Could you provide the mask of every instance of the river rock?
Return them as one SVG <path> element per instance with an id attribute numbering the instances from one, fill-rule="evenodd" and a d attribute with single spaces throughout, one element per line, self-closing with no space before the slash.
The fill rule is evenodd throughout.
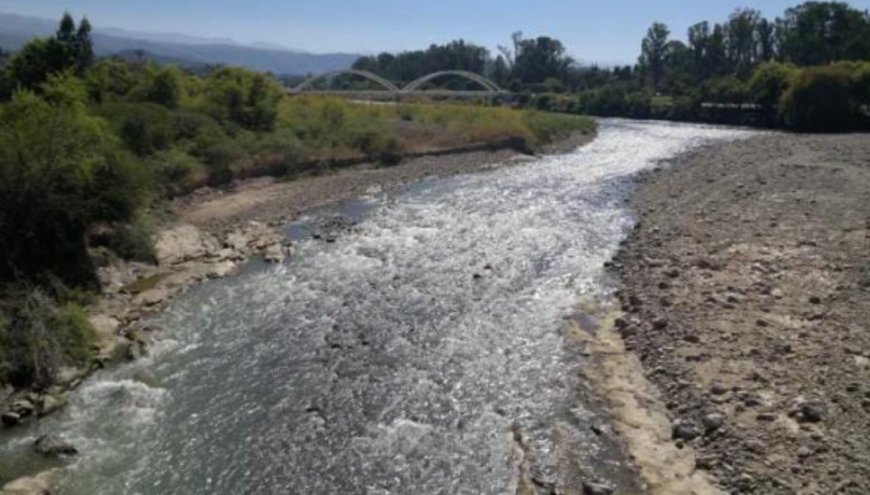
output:
<path id="1" fill-rule="evenodd" d="M 164 288 L 155 288 L 143 292 L 136 296 L 133 303 L 142 306 L 153 306 L 161 303 L 167 300 L 169 296 L 169 291 Z"/>
<path id="2" fill-rule="evenodd" d="M 50 414 L 64 407 L 67 403 L 64 397 L 48 394 L 40 398 L 38 416 L 44 416 Z"/>
<path id="3" fill-rule="evenodd" d="M 108 357 L 114 354 L 117 344 L 117 340 L 116 333 L 121 323 L 117 319 L 111 316 L 103 314 L 99 314 L 88 317 L 98 339 L 101 357 Z"/>
<path id="4" fill-rule="evenodd" d="M 171 265 L 180 263 L 188 260 L 205 257 L 220 251 L 221 247 L 215 238 L 209 234 L 203 232 L 191 225 L 181 225 L 161 232 L 155 244 L 155 256 L 159 265 Z"/>
<path id="5" fill-rule="evenodd" d="M 229 249 L 237 252 L 242 251 L 247 248 L 250 241 L 250 239 L 241 232 L 232 232 L 226 236 L 224 243 Z"/>
<path id="6" fill-rule="evenodd" d="M 50 495 L 53 493 L 51 487 L 52 485 L 50 477 L 54 475 L 54 470 L 50 470 L 41 473 L 35 476 L 22 477 L 5 484 L 0 492 L 0 495 Z"/>
<path id="7" fill-rule="evenodd" d="M 19 399 L 12 403 L 11 407 L 12 411 L 18 413 L 21 417 L 25 417 L 30 415 L 34 413 L 35 409 L 35 405 L 30 400 L 24 399 Z"/>
<path id="8" fill-rule="evenodd" d="M 724 425 L 724 416 L 719 413 L 712 413 L 704 416 L 702 421 L 704 426 L 705 432 L 708 435 L 716 431 Z"/>
<path id="9" fill-rule="evenodd" d="M 12 411 L 7 411 L 9 412 L 4 413 L 0 416 L 0 420 L 4 426 L 10 427 L 18 424 L 21 420 L 21 415 L 17 413 Z"/>
<path id="10" fill-rule="evenodd" d="M 266 248 L 263 255 L 265 260 L 272 263 L 281 263 L 285 258 L 285 252 L 281 244 L 272 244 Z"/>
<path id="11" fill-rule="evenodd" d="M 612 495 L 614 492 L 614 488 L 609 485 L 604 483 L 590 482 L 583 482 L 583 495 Z"/>
<path id="12" fill-rule="evenodd" d="M 826 415 L 825 407 L 819 402 L 812 401 L 803 403 L 800 406 L 798 419 L 804 422 L 816 423 L 822 421 Z"/>
<path id="13" fill-rule="evenodd" d="M 676 440 L 681 440 L 690 441 L 696 438 L 698 435 L 696 428 L 689 422 L 677 419 L 672 426 L 672 438 Z"/>
<path id="14" fill-rule="evenodd" d="M 35 442 L 34 447 L 36 452 L 44 456 L 52 457 L 56 457 L 74 455 L 78 454 L 78 450 L 73 445 L 56 435 L 50 434 L 40 436 Z"/>

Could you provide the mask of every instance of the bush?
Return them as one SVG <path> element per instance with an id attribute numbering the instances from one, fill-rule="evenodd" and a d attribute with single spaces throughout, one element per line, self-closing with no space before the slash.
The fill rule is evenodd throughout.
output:
<path id="1" fill-rule="evenodd" d="M 749 83 L 749 91 L 753 101 L 765 108 L 773 108 L 777 106 L 782 96 L 788 88 L 796 71 L 796 67 L 791 64 L 786 64 L 775 62 L 769 62 L 760 65 L 756 68 L 751 77 Z"/>
<path id="2" fill-rule="evenodd" d="M 5 294 L 4 300 L 8 306 L 0 314 L 0 381 L 21 387 L 28 386 L 43 388 L 52 384 L 60 368 L 64 366 L 84 366 L 94 355 L 95 333 L 84 311 L 78 304 L 69 302 L 58 305 L 45 293 L 35 288 L 12 294 Z"/>
<path id="3" fill-rule="evenodd" d="M 89 98 L 96 103 L 101 103 L 118 100 L 126 96 L 136 86 L 137 76 L 129 63 L 119 60 L 111 60 L 107 59 L 99 62 L 85 73 L 84 79 Z"/>
<path id="4" fill-rule="evenodd" d="M 145 262 L 155 262 L 154 240 L 157 229 L 152 218 L 144 212 L 139 212 L 132 221 L 116 224 L 110 229 L 110 234 L 105 240 L 104 246 L 123 259 Z"/>
<path id="5" fill-rule="evenodd" d="M 854 97 L 852 74 L 845 66 L 825 66 L 823 67 L 810 67 L 802 69 L 795 75 L 793 82 L 782 98 L 781 111 L 786 125 L 795 130 L 829 132 L 847 129 L 855 124 L 859 109 Z"/>
<path id="6" fill-rule="evenodd" d="M 728 76 L 708 80 L 701 86 L 701 95 L 707 102 L 742 104 L 749 100 L 749 96 L 750 92 L 748 86 L 735 76 Z"/>
<path id="7" fill-rule="evenodd" d="M 95 276 L 86 251 L 85 233 L 89 225 L 98 221 L 122 221 L 128 219 L 145 199 L 146 178 L 135 160 L 122 150 L 105 121 L 89 114 L 84 105 L 84 92 L 66 77 L 53 77 L 43 89 L 47 96 L 42 98 L 29 91 L 17 92 L 9 103 L 0 108 L 0 214 L 0 249 L 4 254 L 0 270 L 0 281 L 21 278 L 33 278 L 53 272 L 70 284 L 95 283 Z"/>
<path id="8" fill-rule="evenodd" d="M 205 84 L 206 111 L 219 120 L 228 120 L 236 123 L 249 130 L 266 131 L 273 129 L 277 113 L 277 103 L 285 92 L 278 82 L 266 75 L 239 68 L 221 68 L 211 74 Z"/>
<path id="9" fill-rule="evenodd" d="M 97 108 L 98 114 L 110 122 L 115 132 L 129 149 L 139 156 L 146 156 L 171 145 L 176 138 L 179 131 L 174 125 L 172 114 L 163 106 L 153 103 L 108 103 Z"/>
<path id="10" fill-rule="evenodd" d="M 169 108 L 177 108 L 181 103 L 183 91 L 182 89 L 184 77 L 180 70 L 175 67 L 158 68 L 153 66 L 147 66 L 139 76 L 142 81 L 129 91 L 128 98 L 132 101 L 154 103 Z"/>
<path id="11" fill-rule="evenodd" d="M 153 175 L 163 195 L 170 197 L 190 192 L 203 182 L 206 171 L 205 167 L 195 158 L 178 148 L 173 147 L 167 150 L 159 151 L 147 159 L 146 165 Z"/>

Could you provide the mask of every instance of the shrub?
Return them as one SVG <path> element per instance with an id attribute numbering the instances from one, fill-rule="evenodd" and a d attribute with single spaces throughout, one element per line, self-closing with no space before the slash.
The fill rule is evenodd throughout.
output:
<path id="1" fill-rule="evenodd" d="M 84 76 L 89 98 L 94 102 L 99 103 L 118 100 L 126 96 L 137 85 L 137 76 L 129 63 L 119 60 L 106 59 L 99 62 L 88 70 Z"/>
<path id="2" fill-rule="evenodd" d="M 158 68 L 148 65 L 139 76 L 141 82 L 131 89 L 127 98 L 132 101 L 154 103 L 169 108 L 177 108 L 181 102 L 183 92 L 182 88 L 184 76 L 178 68 L 174 67 Z"/>
<path id="3" fill-rule="evenodd" d="M 192 191 L 195 187 L 201 183 L 205 173 L 205 167 L 195 158 L 178 148 L 174 147 L 167 150 L 159 151 L 147 159 L 146 165 L 153 175 L 164 196 L 174 196 Z"/>
<path id="4" fill-rule="evenodd" d="M 730 103 L 739 104 L 744 103 L 749 100 L 749 90 L 748 86 L 735 76 L 728 76 L 708 80 L 701 86 L 701 96 L 710 102 L 721 103 Z"/>
<path id="5" fill-rule="evenodd" d="M 65 77 L 54 77 L 44 89 L 54 102 L 28 91 L 17 92 L 9 103 L 0 108 L 0 218 L 0 252 L 4 253 L 0 271 L 0 280 L 37 277 L 52 272 L 71 284 L 94 283 L 93 269 L 87 256 L 84 235 L 89 225 L 97 221 L 125 221 L 145 199 L 144 190 L 148 183 L 137 163 L 124 151 L 103 120 L 88 114 L 83 102 L 84 97 Z"/>
<path id="6" fill-rule="evenodd" d="M 98 114 L 109 121 L 117 134 L 128 148 L 139 156 L 146 156 L 171 145 L 177 136 L 178 131 L 175 127 L 172 115 L 165 107 L 154 103 L 110 103 L 99 106 L 97 110 Z"/>
<path id="7" fill-rule="evenodd" d="M 41 388 L 51 385 L 62 366 L 85 366 L 93 356 L 96 337 L 84 311 L 78 304 L 69 302 L 58 305 L 45 293 L 37 289 L 31 289 L 4 296 L 7 306 L 0 315 L 0 381 L 21 387 L 30 386 Z"/>
<path id="8" fill-rule="evenodd" d="M 797 73 L 790 87 L 782 97 L 781 110 L 785 123 L 791 128 L 802 131 L 817 131 L 828 132 L 846 129 L 853 125 L 858 112 L 858 107 L 853 97 L 853 84 L 850 72 L 844 66 L 825 66 L 803 68 Z"/>
<path id="9" fill-rule="evenodd" d="M 154 240 L 156 232 L 156 226 L 152 218 L 144 212 L 140 211 L 131 221 L 113 225 L 105 241 L 105 246 L 122 259 L 133 260 L 145 262 L 155 262 Z"/>
<path id="10" fill-rule="evenodd" d="M 273 128 L 277 114 L 277 104 L 283 94 L 283 89 L 278 82 L 266 75 L 239 68 L 221 68 L 211 74 L 205 84 L 206 111 L 216 118 L 234 122 L 249 130 L 268 131 Z"/>
<path id="11" fill-rule="evenodd" d="M 786 64 L 775 62 L 768 62 L 758 66 L 753 73 L 749 82 L 749 91 L 753 101 L 765 108 L 774 108 L 779 102 L 782 97 L 783 93 L 787 90 L 796 71 L 796 67 L 791 64 Z"/>

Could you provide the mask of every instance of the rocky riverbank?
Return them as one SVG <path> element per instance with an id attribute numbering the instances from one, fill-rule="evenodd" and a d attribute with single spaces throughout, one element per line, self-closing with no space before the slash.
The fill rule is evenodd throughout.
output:
<path id="1" fill-rule="evenodd" d="M 341 171 L 283 182 L 270 178 L 253 179 L 237 182 L 228 190 L 203 189 L 189 196 L 177 199 L 170 206 L 174 220 L 160 231 L 155 246 L 156 264 L 104 261 L 98 272 L 103 292 L 99 301 L 89 308 L 90 320 L 99 335 L 100 355 L 89 369 L 65 369 L 54 387 L 39 392 L 6 390 L 0 396 L 0 408 L 6 428 L 27 422 L 65 407 L 66 396 L 93 370 L 147 354 L 148 348 L 159 335 L 160 329 L 144 323 L 145 317 L 164 308 L 172 298 L 200 281 L 228 275 L 249 258 L 260 255 L 268 262 L 279 262 L 292 255 L 293 245 L 281 228 L 307 212 L 364 195 L 399 189 L 426 178 L 474 172 L 522 162 L 530 157 L 511 150 L 476 152 L 415 158 L 393 167 L 363 165 Z M 315 224 L 308 234 L 324 242 L 330 242 L 353 227 L 352 219 L 337 217 Z M 8 484 L 0 494 L 44 493 L 50 483 L 51 471 L 32 478 L 23 478 Z M 573 137 L 546 151 L 556 153 L 580 146 L 591 140 L 593 136 L 582 135 Z"/>
<path id="2" fill-rule="evenodd" d="M 730 493 L 787 494 L 870 494 L 870 296 L 870 138 L 866 135 L 829 136 L 770 134 L 748 140 L 710 146 L 683 155 L 643 177 L 632 201 L 641 221 L 612 264 L 625 285 L 619 295 L 625 314 L 615 322 L 626 348 L 638 357 L 648 380 L 656 385 L 670 423 L 670 437 L 678 448 L 695 452 L 695 465 Z"/>

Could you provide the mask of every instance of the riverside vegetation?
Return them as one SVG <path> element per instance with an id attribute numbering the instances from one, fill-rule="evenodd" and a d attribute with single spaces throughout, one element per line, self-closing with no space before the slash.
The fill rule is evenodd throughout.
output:
<path id="1" fill-rule="evenodd" d="M 63 366 L 85 364 L 94 357 L 94 333 L 82 309 L 97 296 L 96 266 L 110 259 L 153 260 L 153 237 L 161 218 L 161 201 L 206 186 L 224 186 L 237 179 L 267 174 L 289 177 L 343 163 L 372 161 L 391 166 L 405 155 L 471 144 L 513 141 L 531 149 L 575 132 L 594 132 L 592 119 L 503 108 L 443 104 L 362 105 L 325 97 L 288 97 L 273 77 L 237 68 L 217 67 L 203 75 L 188 74 L 179 68 L 93 57 L 88 20 L 84 19 L 78 25 L 66 14 L 53 38 L 32 41 L 3 63 L 0 87 L 0 252 L 0 384 L 39 388 L 49 387 Z"/>
<path id="2" fill-rule="evenodd" d="M 501 86 L 519 94 L 526 105 L 543 110 L 593 115 L 699 121 L 780 127 L 801 131 L 835 131 L 870 128 L 870 15 L 841 2 L 810 1 L 786 10 L 780 18 L 770 20 L 754 9 L 738 9 L 722 23 L 701 22 L 689 27 L 685 40 L 674 39 L 665 23 L 655 22 L 643 38 L 637 64 L 606 68 L 579 64 L 567 54 L 564 44 L 550 37 L 524 38 L 521 32 L 513 34 L 510 46 L 500 48 L 495 58 L 485 48 L 459 40 L 445 45 L 433 45 L 426 50 L 362 57 L 353 67 L 368 70 L 395 81 L 407 82 L 436 70 L 461 69 L 484 74 Z"/>

